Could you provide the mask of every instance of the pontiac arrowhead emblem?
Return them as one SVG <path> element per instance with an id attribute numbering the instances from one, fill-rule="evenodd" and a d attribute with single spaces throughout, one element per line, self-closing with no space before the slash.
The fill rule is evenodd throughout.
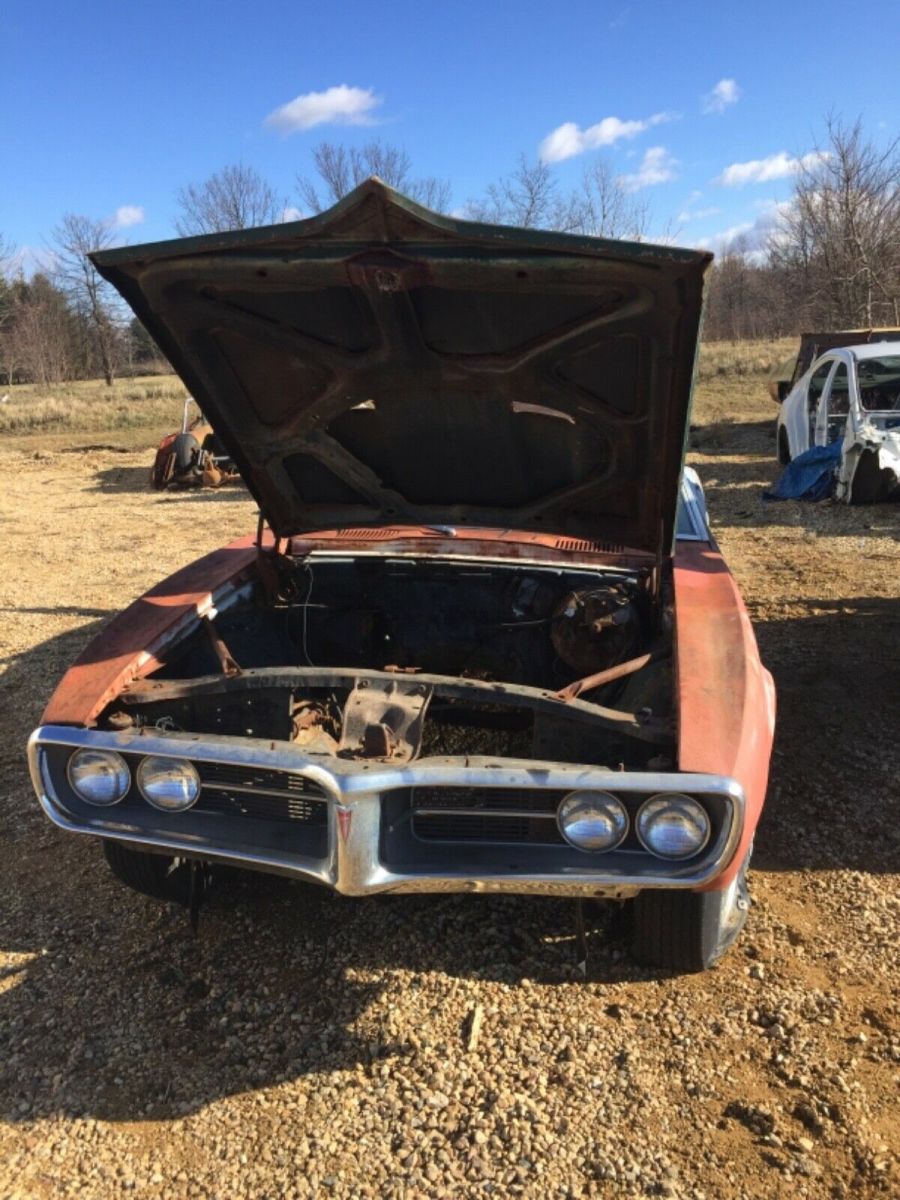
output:
<path id="1" fill-rule="evenodd" d="M 339 830 L 342 841 L 346 844 L 349 837 L 352 817 L 352 810 L 339 805 L 337 808 L 337 815 Z"/>

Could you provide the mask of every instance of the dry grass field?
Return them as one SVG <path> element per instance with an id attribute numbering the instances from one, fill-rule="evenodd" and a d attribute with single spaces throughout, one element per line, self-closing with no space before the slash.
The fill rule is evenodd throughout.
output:
<path id="1" fill-rule="evenodd" d="M 632 965 L 608 912 L 593 913 L 588 983 L 573 980 L 571 907 L 548 899 L 447 897 L 372 902 L 337 899 L 269 877 L 246 877 L 212 896 L 195 938 L 183 912 L 161 908 L 115 884 L 93 843 L 57 832 L 40 814 L 26 775 L 23 745 L 59 675 L 113 612 L 171 570 L 254 526 L 254 506 L 244 491 L 157 494 L 146 487 L 154 441 L 178 422 L 180 386 L 170 381 L 128 381 L 115 399 L 87 399 L 61 423 L 28 423 L 50 399 L 16 396 L 0 441 L 2 547 L 0 663 L 0 1197 L 390 1198 L 671 1196 L 685 1200 L 890 1197 L 898 1195 L 898 868 L 900 861 L 897 731 L 900 624 L 900 509 L 764 502 L 762 492 L 775 476 L 772 404 L 765 391 L 765 374 L 793 348 L 788 344 L 703 348 L 690 456 L 704 480 L 715 530 L 743 592 L 779 696 L 779 722 L 770 791 L 750 875 L 754 903 L 743 940 L 713 972 L 697 977 L 656 975 Z M 485 1017 L 478 1046 L 466 1050 L 466 1022 L 479 1005 Z"/>
<path id="2" fill-rule="evenodd" d="M 7 386 L 3 391 L 4 400 L 0 407 L 0 437 L 30 438 L 36 441 L 48 437 L 56 444 L 74 435 L 115 432 L 134 445 L 145 444 L 156 431 L 173 429 L 180 423 L 183 400 L 186 393 L 184 385 L 173 375 L 118 378 L 110 388 L 98 380 L 72 382 L 45 389 L 26 384 Z"/>

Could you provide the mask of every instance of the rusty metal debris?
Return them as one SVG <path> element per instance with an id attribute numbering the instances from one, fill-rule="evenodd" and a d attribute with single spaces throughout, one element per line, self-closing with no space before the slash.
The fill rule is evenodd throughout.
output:
<path id="1" fill-rule="evenodd" d="M 337 752 L 340 735 L 341 718 L 339 709 L 333 703 L 304 698 L 296 701 L 293 706 L 291 716 L 293 742 L 308 752 L 328 753 L 333 754 Z"/>
<path id="2" fill-rule="evenodd" d="M 424 685 L 443 698 L 485 703 L 505 708 L 523 708 L 576 721 L 586 726 L 610 729 L 645 742 L 667 744 L 673 739 L 673 725 L 669 719 L 656 717 L 642 718 L 637 715 L 577 699 L 562 704 L 555 693 L 533 687 L 422 673 L 415 676 L 416 685 Z M 294 666 L 243 670 L 240 675 L 226 677 L 215 675 L 185 680 L 138 681 L 123 688 L 121 694 L 123 705 L 133 706 L 206 694 L 279 687 L 296 691 L 303 688 L 355 688 L 359 681 L 400 683 L 397 677 L 379 671 L 356 668 Z"/>
<path id="3" fill-rule="evenodd" d="M 223 674 L 227 676 L 233 676 L 241 674 L 241 669 L 216 629 L 213 618 L 209 617 L 202 622 L 207 634 L 212 648 L 220 665 Z"/>
<path id="4" fill-rule="evenodd" d="M 417 756 L 421 747 L 424 717 L 434 689 L 423 683 L 397 679 L 381 680 L 364 678 L 356 680 L 344 708 L 343 724 L 338 754 L 373 759 L 389 759 L 395 762 L 410 762 Z"/>
<path id="5" fill-rule="evenodd" d="M 557 699 L 566 703 L 579 697 L 585 693 L 591 691 L 641 670 L 657 657 L 651 653 L 647 653 L 605 669 L 573 682 L 555 694 Z"/>

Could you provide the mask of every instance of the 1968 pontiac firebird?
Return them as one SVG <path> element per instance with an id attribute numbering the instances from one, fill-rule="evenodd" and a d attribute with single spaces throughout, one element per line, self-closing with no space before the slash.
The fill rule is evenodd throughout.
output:
<path id="1" fill-rule="evenodd" d="M 278 872 L 357 896 L 386 892 L 504 892 L 630 901 L 635 957 L 656 966 L 692 971 L 712 965 L 739 933 L 747 909 L 746 870 L 766 788 L 775 698 L 737 588 L 707 527 L 702 489 L 682 462 L 707 253 L 462 222 L 431 213 L 371 179 L 326 213 L 294 224 L 104 251 L 93 260 L 134 309 L 207 414 L 261 509 L 257 532 L 180 570 L 118 615 L 66 673 L 29 744 L 33 781 L 45 812 L 61 828 L 102 837 L 109 865 L 124 882 L 154 896 L 197 900 L 217 863 Z"/>

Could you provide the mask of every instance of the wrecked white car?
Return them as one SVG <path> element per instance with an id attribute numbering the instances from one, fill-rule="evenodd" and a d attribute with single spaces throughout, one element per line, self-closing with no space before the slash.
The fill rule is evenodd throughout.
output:
<path id="1" fill-rule="evenodd" d="M 870 503 L 900 497 L 900 341 L 834 348 L 817 359 L 790 392 L 780 407 L 776 433 L 779 462 L 787 464 L 814 446 L 828 446 L 839 440 L 842 444 L 835 480 L 835 497 L 848 503 Z"/>

